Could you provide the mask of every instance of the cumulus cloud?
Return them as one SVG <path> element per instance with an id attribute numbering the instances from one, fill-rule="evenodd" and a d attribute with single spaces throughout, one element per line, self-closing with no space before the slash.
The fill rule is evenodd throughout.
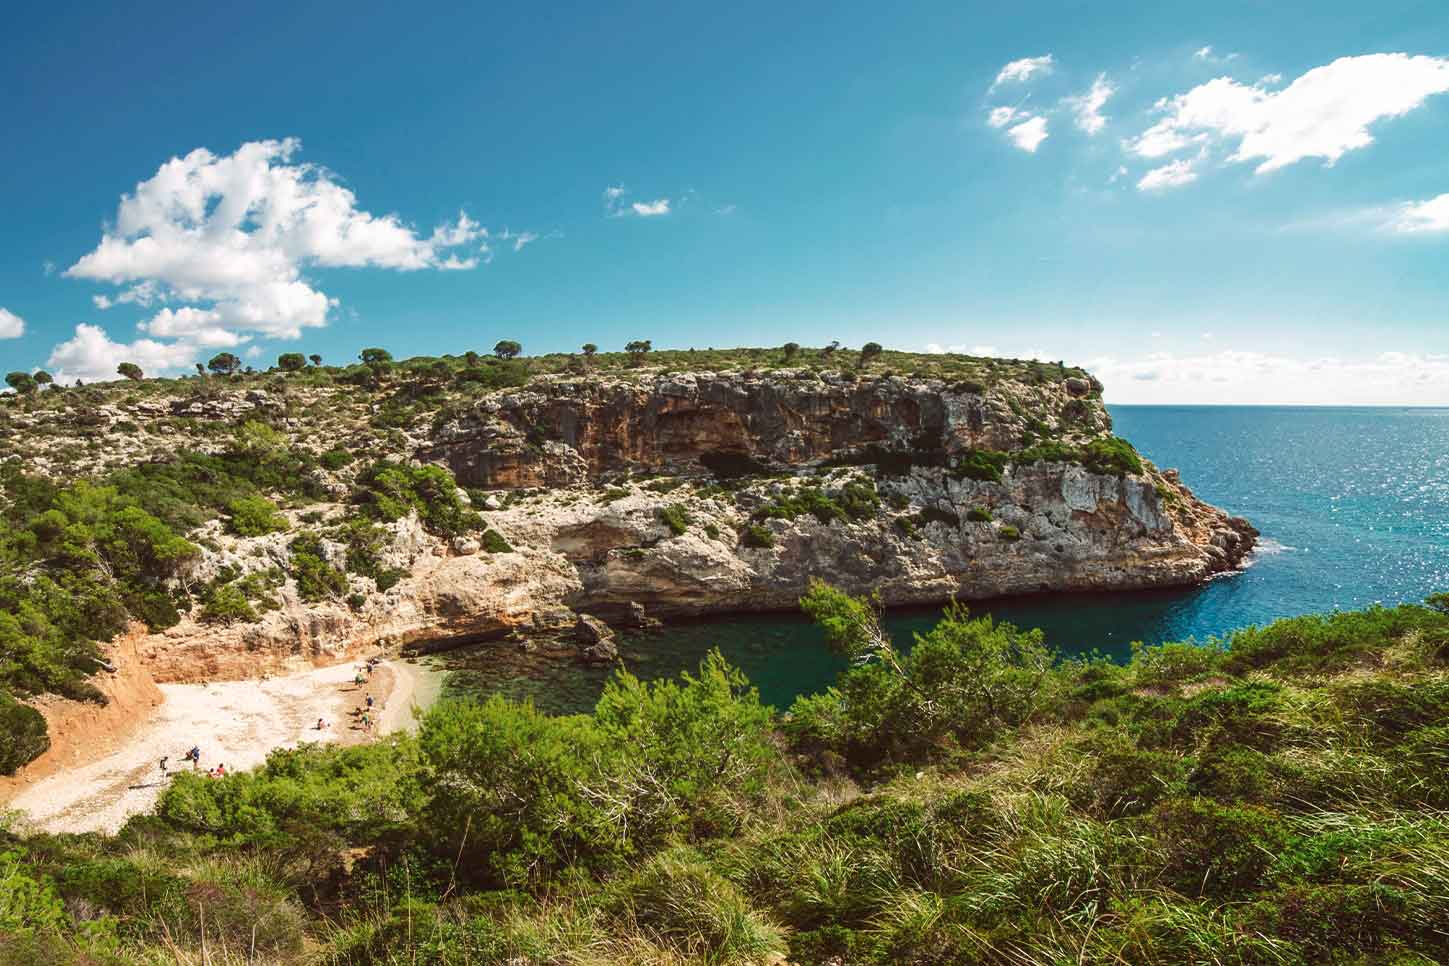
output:
<path id="1" fill-rule="evenodd" d="M 1394 212 L 1388 223 L 1390 229 L 1403 233 L 1430 233 L 1449 232 L 1449 192 L 1428 200 L 1406 203 Z"/>
<path id="2" fill-rule="evenodd" d="M 1281 91 L 1271 91 L 1260 82 L 1249 86 L 1227 77 L 1217 78 L 1157 104 L 1163 118 L 1126 146 L 1141 157 L 1155 158 L 1216 138 L 1237 143 L 1229 161 L 1240 162 L 1258 161 L 1256 172 L 1262 174 L 1310 158 L 1321 158 L 1330 165 L 1347 153 L 1374 143 L 1368 127 L 1381 120 L 1401 116 L 1420 106 L 1428 96 L 1449 91 L 1449 59 L 1394 53 L 1345 57 L 1306 72 Z"/>
<path id="3" fill-rule="evenodd" d="M 1142 191 L 1153 191 L 1183 186 L 1197 179 L 1193 161 L 1178 160 L 1148 171 L 1137 183 L 1137 188 Z"/>
<path id="4" fill-rule="evenodd" d="M 649 202 L 633 202 L 630 207 L 635 214 L 645 218 L 670 214 L 670 200 L 665 198 Z"/>
<path id="5" fill-rule="evenodd" d="M 1228 349 L 1195 354 L 1153 353 L 1137 358 L 1104 358 L 1090 361 L 1087 367 L 1103 381 L 1109 402 L 1185 404 L 1202 403 L 1347 405 L 1352 404 L 1442 404 L 1449 399 L 1449 355 L 1389 351 L 1365 358 L 1295 357 L 1252 351 Z"/>
<path id="6" fill-rule="evenodd" d="M 422 236 L 394 214 L 375 215 L 358 207 L 356 195 L 319 166 L 292 161 L 302 147 L 297 138 L 249 142 L 225 156 L 201 148 L 162 164 L 156 173 L 121 198 L 114 224 L 106 228 L 97 247 L 65 271 L 67 277 L 104 282 L 120 287 L 119 293 L 97 296 L 95 305 L 104 309 L 119 304 L 166 305 L 138 327 L 145 333 L 206 346 L 235 345 L 253 337 L 298 338 L 304 328 L 324 326 L 336 301 L 314 287 L 302 274 L 309 267 L 381 268 L 402 271 L 473 268 L 478 258 L 456 252 L 487 238 L 487 231 L 465 213 Z M 56 350 L 69 358 L 91 357 L 113 344 L 99 328 L 90 327 Z M 172 346 L 152 360 L 189 357 L 190 350 Z M 154 342 L 134 343 L 153 353 Z"/>
<path id="7" fill-rule="evenodd" d="M 24 334 L 25 328 L 25 321 L 19 316 L 0 306 L 0 339 L 18 338 Z"/>
<path id="8" fill-rule="evenodd" d="M 1102 106 L 1116 93 L 1116 88 L 1107 80 L 1105 72 L 1097 76 L 1090 89 L 1081 95 L 1066 98 L 1064 102 L 1072 112 L 1076 126 L 1089 135 L 1095 135 L 1104 128 L 1107 120 L 1101 113 Z"/>
<path id="9" fill-rule="evenodd" d="M 185 342 L 165 343 L 150 339 L 140 339 L 128 344 L 113 342 L 102 327 L 82 323 L 76 326 L 73 338 L 54 347 L 47 364 L 58 382 L 68 382 L 78 379 L 91 381 L 115 379 L 117 364 L 126 361 L 134 362 L 148 373 L 173 370 L 190 365 L 195 360 L 198 351 L 195 345 Z"/>
<path id="10" fill-rule="evenodd" d="M 1049 53 L 1041 56 L 1023 58 L 1009 62 L 1001 68 L 992 85 L 993 89 L 1003 84 L 1024 82 L 1039 74 L 1043 75 L 1051 73 L 1054 67 L 1053 55 Z"/>
<path id="11" fill-rule="evenodd" d="M 1048 137 L 1047 122 L 1043 116 L 1032 116 L 1026 120 L 1012 127 L 1006 132 L 1008 137 L 1016 147 L 1029 153 L 1035 153 L 1042 142 Z"/>

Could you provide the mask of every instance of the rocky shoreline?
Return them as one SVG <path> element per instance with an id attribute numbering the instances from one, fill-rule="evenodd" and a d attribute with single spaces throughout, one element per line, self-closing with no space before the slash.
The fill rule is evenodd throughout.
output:
<path id="1" fill-rule="evenodd" d="M 892 377 L 863 381 L 811 373 L 645 375 L 641 380 L 554 378 L 523 390 L 492 394 L 469 410 L 406 437 L 411 457 L 449 465 L 505 546 L 486 550 L 476 538 L 439 539 L 411 515 L 389 524 L 381 562 L 404 576 L 385 591 L 365 577 L 348 577 L 353 599 L 305 602 L 284 585 L 280 607 L 247 624 L 203 625 L 189 619 L 138 644 L 159 681 L 218 679 L 344 659 L 377 646 L 423 651 L 512 635 L 568 634 L 585 614 L 609 623 L 627 622 L 640 607 L 650 620 L 791 609 L 811 578 L 822 577 L 853 593 L 876 593 L 884 606 L 931 604 L 1021 594 L 1188 586 L 1240 567 L 1257 537 L 1251 525 L 1197 499 L 1175 473 L 1141 461 L 1139 472 L 1103 472 L 1066 458 L 1006 461 L 994 478 L 975 478 L 957 469 L 970 454 L 1031 455 L 1043 437 L 1064 448 L 1110 438 L 1110 422 L 1096 386 L 1076 378 L 1036 386 L 1006 381 L 987 389 Z M 212 524 L 192 580 L 206 580 L 223 568 L 243 574 L 287 565 L 289 533 L 238 539 Z M 344 503 L 306 508 L 323 526 L 351 512 Z M 872 500 L 854 514 L 832 511 L 852 493 Z M 346 550 L 322 543 L 340 565 Z"/>

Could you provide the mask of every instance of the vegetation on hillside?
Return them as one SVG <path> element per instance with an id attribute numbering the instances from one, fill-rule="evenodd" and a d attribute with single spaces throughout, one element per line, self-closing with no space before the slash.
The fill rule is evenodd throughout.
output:
<path id="1" fill-rule="evenodd" d="M 155 809 L 112 837 L 0 834 L 0 962 L 548 963 L 659 962 L 765 963 L 1429 963 L 1449 958 L 1449 603 L 1286 619 L 1218 642 L 1139 648 L 1128 665 L 1056 656 L 1039 635 L 953 609 L 906 650 L 882 632 L 873 605 L 817 584 L 801 603 L 851 661 L 834 686 L 778 715 L 717 655 L 677 681 L 643 682 L 620 671 L 591 714 L 555 718 L 501 698 L 435 707 L 417 734 L 365 747 L 276 751 L 261 770 L 214 780 L 181 774 Z"/>

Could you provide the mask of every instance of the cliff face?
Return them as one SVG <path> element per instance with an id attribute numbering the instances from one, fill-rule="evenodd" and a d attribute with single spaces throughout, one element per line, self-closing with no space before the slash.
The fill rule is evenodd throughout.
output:
<path id="1" fill-rule="evenodd" d="M 1002 382 L 988 392 L 978 385 L 890 377 L 863 381 L 801 369 L 760 375 L 699 373 L 660 376 L 647 383 L 587 378 L 554 381 L 539 389 L 499 395 L 438 428 L 431 445 L 422 447 L 418 457 L 448 464 L 462 485 L 507 488 L 577 485 L 622 470 L 696 473 L 721 467 L 781 470 L 808 466 L 876 447 L 939 463 L 970 449 L 1011 450 L 1020 448 L 1030 424 L 1064 438 L 1090 439 L 1110 431 L 1110 419 L 1087 381 L 1074 379 L 1038 386 Z"/>
<path id="2" fill-rule="evenodd" d="M 549 379 L 523 390 L 492 394 L 445 420 L 420 420 L 405 433 L 409 456 L 450 467 L 512 549 L 488 554 L 470 537 L 447 542 L 427 535 L 413 516 L 391 524 L 385 562 L 406 572 L 397 585 L 381 592 L 369 577 L 348 576 L 353 602 L 302 603 L 290 582 L 279 591 L 282 606 L 253 623 L 206 627 L 188 620 L 139 644 L 158 680 L 235 677 L 298 663 L 336 661 L 379 644 L 430 647 L 524 631 L 551 631 L 570 626 L 580 611 L 621 620 L 635 603 L 662 618 L 793 607 L 811 578 L 824 578 L 854 592 L 876 592 L 887 605 L 1071 590 L 1114 590 L 1190 585 L 1239 566 L 1257 535 L 1250 525 L 1196 499 L 1176 475 L 1143 461 L 1139 472 L 1093 472 L 1077 461 L 1029 459 L 1044 439 L 1069 450 L 1110 436 L 1110 419 L 1093 384 L 1081 378 L 1034 384 L 1002 380 L 991 387 L 892 377 L 859 381 L 836 375 L 780 371 L 762 375 L 731 373 Z M 206 580 L 224 567 L 243 574 L 288 565 L 287 534 L 241 540 L 211 526 L 194 580 Z M 1000 460 L 999 479 L 961 473 L 963 458 L 993 450 Z M 326 522 L 346 518 L 348 506 L 311 507 Z"/>

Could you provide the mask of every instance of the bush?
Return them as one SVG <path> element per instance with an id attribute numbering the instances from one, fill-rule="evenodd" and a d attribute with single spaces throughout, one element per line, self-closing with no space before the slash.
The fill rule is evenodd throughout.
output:
<path id="1" fill-rule="evenodd" d="M 0 775 L 10 775 L 48 750 L 50 745 L 45 719 L 37 710 L 16 701 L 0 690 Z"/>
<path id="2" fill-rule="evenodd" d="M 801 602 L 802 608 L 821 626 L 830 645 L 851 660 L 852 666 L 826 694 L 797 701 L 785 728 L 798 749 L 817 756 L 824 749 L 844 759 L 858 773 L 867 773 L 882 766 L 949 758 L 955 749 L 980 747 L 1003 729 L 1025 721 L 1039 705 L 1054 658 L 1040 631 L 1023 632 L 987 617 L 972 619 L 964 608 L 952 604 L 932 631 L 917 635 L 909 654 L 899 654 L 868 602 L 815 581 Z"/>
<path id="3" fill-rule="evenodd" d="M 1165 857 L 1165 874 L 1170 884 L 1184 894 L 1217 897 L 1230 897 L 1258 887 L 1270 866 L 1289 841 L 1288 831 L 1275 813 L 1257 806 L 1226 806 L 1200 799 L 1179 798 L 1163 802 L 1152 813 L 1148 822 Z"/>
<path id="4" fill-rule="evenodd" d="M 200 620 L 205 623 L 231 624 L 238 621 L 248 623 L 256 621 L 257 616 L 243 589 L 235 584 L 228 584 L 214 590 L 202 608 Z"/>
<path id="5" fill-rule="evenodd" d="M 434 465 L 408 466 L 380 460 L 359 474 L 354 498 L 375 520 L 394 521 L 412 512 L 417 512 L 425 528 L 436 535 L 449 537 L 479 529 L 482 525 L 482 517 L 460 499 L 455 479 L 448 470 Z"/>
<path id="6" fill-rule="evenodd" d="M 990 522 L 994 519 L 989 509 L 982 507 L 974 507 L 967 513 L 966 520 L 973 522 Z"/>
<path id="7" fill-rule="evenodd" d="M 1021 531 L 1014 525 L 1005 524 L 997 529 L 997 535 L 1000 540 L 1008 542 L 1013 542 L 1021 539 Z"/>
<path id="8" fill-rule="evenodd" d="M 340 598 L 348 588 L 345 575 L 327 562 L 320 539 L 314 534 L 303 533 L 292 540 L 289 548 L 290 554 L 291 572 L 296 582 L 298 595 L 305 601 L 314 602 L 330 598 Z"/>
<path id="9" fill-rule="evenodd" d="M 693 521 L 686 507 L 681 504 L 672 504 L 658 509 L 658 515 L 660 519 L 674 536 L 682 536 Z"/>
<path id="10" fill-rule="evenodd" d="M 986 482 L 1001 482 L 1004 468 L 1011 462 L 1010 454 L 999 451 L 972 449 L 959 456 L 951 468 L 950 475 L 957 479 L 969 479 Z"/>
<path id="11" fill-rule="evenodd" d="M 287 520 L 270 500 L 260 495 L 239 498 L 231 502 L 228 507 L 230 518 L 228 522 L 230 531 L 240 536 L 253 537 L 285 530 L 289 525 Z"/>
<path id="12" fill-rule="evenodd" d="M 481 541 L 482 549 L 490 554 L 511 553 L 515 550 L 498 531 L 490 528 L 484 532 Z"/>
<path id="13" fill-rule="evenodd" d="M 773 547 L 776 542 L 775 537 L 772 531 L 760 524 L 750 524 L 744 528 L 742 535 L 742 542 L 748 548 L 765 549 Z"/>

